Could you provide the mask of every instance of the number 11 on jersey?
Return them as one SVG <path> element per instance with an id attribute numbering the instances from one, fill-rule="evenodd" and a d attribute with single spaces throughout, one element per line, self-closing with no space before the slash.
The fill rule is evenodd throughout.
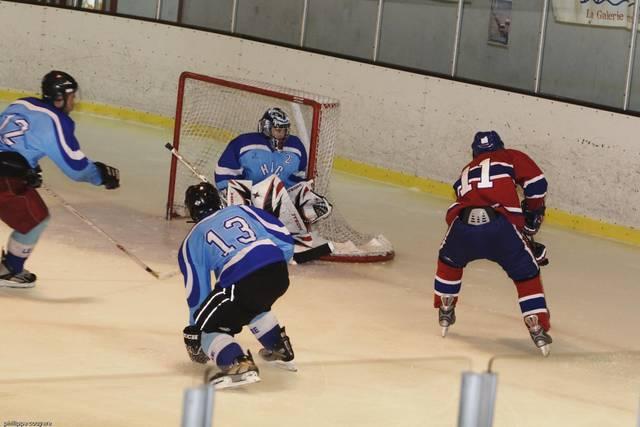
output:
<path id="1" fill-rule="evenodd" d="M 480 174 L 480 178 L 476 188 L 493 188 L 493 182 L 491 181 L 490 170 L 491 162 L 490 158 L 486 158 L 479 163 L 480 164 L 472 169 L 479 168 L 481 169 Z M 462 172 L 461 177 L 461 183 L 460 196 L 463 196 L 467 193 L 472 190 L 469 177 L 470 167 L 466 167 Z M 475 177 L 473 180 L 474 181 L 478 180 Z"/>

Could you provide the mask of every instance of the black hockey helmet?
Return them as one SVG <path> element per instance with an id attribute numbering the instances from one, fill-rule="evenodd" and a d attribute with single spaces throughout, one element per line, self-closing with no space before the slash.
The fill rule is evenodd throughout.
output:
<path id="1" fill-rule="evenodd" d="M 205 217 L 212 214 L 221 209 L 221 200 L 217 190 L 213 185 L 207 182 L 201 182 L 201 183 L 189 186 L 185 193 L 185 205 L 193 221 L 198 222 Z"/>
<path id="2" fill-rule="evenodd" d="M 472 153 L 474 158 L 481 154 L 495 151 L 499 150 L 504 149 L 504 144 L 499 135 L 496 131 L 491 130 L 486 132 L 482 131 L 475 134 L 474 139 L 471 146 L 472 148 Z"/>
<path id="3" fill-rule="evenodd" d="M 41 86 L 42 90 L 42 99 L 47 102 L 53 104 L 54 101 L 62 99 L 66 102 L 66 98 L 68 94 L 75 93 L 78 89 L 78 84 L 74 78 L 67 73 L 61 71 L 53 70 L 48 73 L 43 77 Z"/>
<path id="4" fill-rule="evenodd" d="M 276 149 L 278 141 L 273 136 L 272 129 L 277 128 L 282 128 L 286 130 L 285 136 L 284 140 L 289 134 L 290 124 L 290 120 L 286 113 L 281 109 L 277 107 L 273 107 L 265 111 L 258 124 L 258 132 L 262 133 L 274 143 Z"/>

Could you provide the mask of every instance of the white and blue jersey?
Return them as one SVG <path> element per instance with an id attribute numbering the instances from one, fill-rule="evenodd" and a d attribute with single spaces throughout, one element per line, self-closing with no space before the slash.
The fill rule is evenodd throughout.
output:
<path id="1" fill-rule="evenodd" d="M 16 152 L 22 155 L 32 168 L 36 168 L 40 159 L 45 156 L 50 158 L 67 176 L 75 181 L 89 182 L 95 185 L 100 185 L 102 181 L 99 171 L 92 161 L 84 155 L 74 134 L 75 124 L 68 114 L 37 98 L 23 98 L 12 103 L 0 115 L 0 152 Z"/>
<path id="2" fill-rule="evenodd" d="M 240 135 L 232 140 L 221 155 L 216 168 L 214 177 L 217 188 L 221 191 L 226 189 L 228 181 L 232 179 L 242 179 L 251 180 L 254 185 L 272 175 L 278 176 L 287 188 L 306 179 L 307 157 L 306 149 L 300 139 L 294 135 L 290 135 L 286 138 L 282 150 L 275 150 L 271 143 L 262 133 L 254 132 Z"/>
<path id="3" fill-rule="evenodd" d="M 196 310 L 211 292 L 211 271 L 216 275 L 216 286 L 225 288 L 267 265 L 279 262 L 289 262 L 293 255 L 293 240 L 288 230 L 277 218 L 258 208 L 236 204 L 220 210 L 198 222 L 184 240 L 180 248 L 178 258 L 180 269 L 184 278 L 191 319 Z"/>

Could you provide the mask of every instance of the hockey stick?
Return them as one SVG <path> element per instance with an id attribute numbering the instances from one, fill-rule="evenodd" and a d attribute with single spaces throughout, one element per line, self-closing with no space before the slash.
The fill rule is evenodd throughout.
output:
<path id="1" fill-rule="evenodd" d="M 207 178 L 201 174 L 179 153 L 171 143 L 166 143 L 165 146 L 169 151 L 191 171 L 194 175 L 204 182 L 210 182 Z"/>
<path id="2" fill-rule="evenodd" d="M 60 201 L 63 207 L 93 229 L 95 231 L 102 235 L 147 272 L 157 279 L 162 279 L 170 277 L 174 275 L 174 273 L 167 275 L 161 275 L 156 271 L 151 268 L 135 255 L 127 250 L 125 247 L 113 238 L 101 228 L 99 227 L 89 219 L 76 210 L 73 206 L 68 203 L 59 195 L 50 188 L 45 186 L 41 187 L 46 190 L 49 194 Z"/>
<path id="3" fill-rule="evenodd" d="M 546 247 L 542 244 L 535 241 L 532 235 L 523 234 L 524 239 L 527 245 L 533 254 L 539 266 L 545 266 L 549 264 L 549 260 L 546 256 Z"/>

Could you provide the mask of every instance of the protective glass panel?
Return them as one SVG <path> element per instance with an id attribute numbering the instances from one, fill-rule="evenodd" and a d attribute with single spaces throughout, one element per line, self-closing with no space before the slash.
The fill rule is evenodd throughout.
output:
<path id="1" fill-rule="evenodd" d="M 526 90 L 533 90 L 538 48 L 538 37 L 544 0 L 474 0 L 464 4 L 464 7 L 456 76 L 496 84 L 504 85 Z"/>
<path id="2" fill-rule="evenodd" d="M 632 11 L 627 2 L 581 2 L 554 0 L 549 12 L 540 87 L 541 93 L 553 95 L 615 107 L 622 107 L 629 45 L 631 33 L 628 28 Z"/>
<path id="3" fill-rule="evenodd" d="M 181 23 L 185 24 L 194 25 L 217 30 L 226 31 L 230 31 L 231 27 L 233 4 L 233 0 L 191 0 L 182 2 L 182 8 Z"/>
<path id="4" fill-rule="evenodd" d="M 117 13 L 135 16 L 150 18 L 155 18 L 156 14 L 157 6 L 157 0 L 118 0 L 117 5 Z"/>
<path id="5" fill-rule="evenodd" d="M 458 2 L 454 1 L 428 0 L 420 2 L 413 0 L 393 0 L 384 2 L 383 13 L 379 46 L 378 61 L 406 66 L 444 74 L 450 74 L 452 61 Z"/>
<path id="6" fill-rule="evenodd" d="M 309 0 L 304 46 L 330 52 L 368 59 L 373 58 L 373 50 L 378 7 L 378 1 L 374 0 Z"/>
<path id="7" fill-rule="evenodd" d="M 494 360 L 492 371 L 497 373 L 498 379 L 494 426 L 499 427 L 516 426 L 525 427 L 552 426 L 633 426 L 637 421 L 640 392 L 640 352 L 613 352 L 612 353 L 552 354 L 547 358 L 538 357 L 532 358 L 498 358 Z"/>
<path id="8" fill-rule="evenodd" d="M 274 41 L 291 44 L 299 45 L 302 22 L 302 16 L 304 3 L 303 0 L 240 0 L 238 3 L 236 31 L 238 33 L 262 38 Z"/>

